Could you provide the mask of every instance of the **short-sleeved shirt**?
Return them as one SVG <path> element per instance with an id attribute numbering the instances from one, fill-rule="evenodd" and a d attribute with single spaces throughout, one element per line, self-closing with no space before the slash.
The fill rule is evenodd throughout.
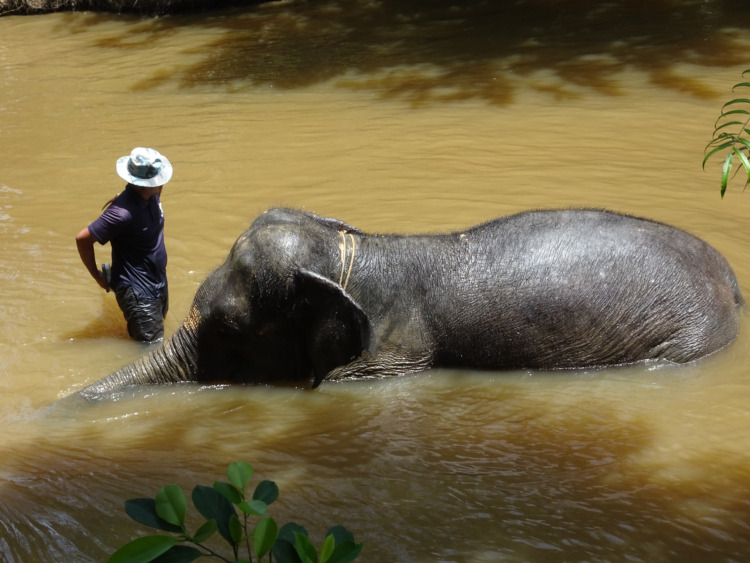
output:
<path id="1" fill-rule="evenodd" d="M 159 196 L 155 195 L 150 200 L 145 200 L 133 189 L 128 187 L 116 197 L 113 203 L 88 228 L 93 238 L 102 245 L 111 242 L 112 251 L 111 286 L 113 290 L 118 291 L 132 287 L 137 299 L 160 299 L 166 295 L 167 287 L 166 267 L 167 263 L 167 255 L 163 237 L 164 219 Z"/>

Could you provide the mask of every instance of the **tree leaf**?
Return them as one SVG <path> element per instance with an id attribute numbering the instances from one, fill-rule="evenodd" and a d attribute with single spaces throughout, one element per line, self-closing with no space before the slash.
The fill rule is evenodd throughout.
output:
<path id="1" fill-rule="evenodd" d="M 259 483 L 254 492 L 253 497 L 254 500 L 260 500 L 264 502 L 268 505 L 272 504 L 278 497 L 279 493 L 279 489 L 275 482 L 264 480 Z"/>
<path id="2" fill-rule="evenodd" d="M 343 526 L 338 525 L 329 529 L 326 536 L 335 538 L 335 548 L 329 558 L 327 563 L 347 563 L 355 559 L 359 554 L 363 547 L 363 543 L 355 544 L 353 534 Z"/>
<path id="3" fill-rule="evenodd" d="M 167 551 L 177 543 L 177 539 L 171 536 L 157 535 L 148 535 L 134 540 L 126 544 L 120 548 L 109 558 L 108 563 L 149 563 Z"/>
<path id="4" fill-rule="evenodd" d="M 728 181 L 732 166 L 733 162 L 734 152 L 729 152 L 726 157 L 724 163 L 722 170 L 721 183 L 721 197 L 723 198 L 727 187 Z"/>
<path id="5" fill-rule="evenodd" d="M 272 553 L 275 560 L 279 563 L 301 563 L 302 561 L 296 549 L 296 534 L 307 536 L 309 532 L 302 526 L 294 522 L 290 522 L 285 524 L 280 528 L 277 539 L 272 549 Z"/>
<path id="6" fill-rule="evenodd" d="M 327 562 L 328 563 L 348 563 L 357 558 L 363 549 L 364 543 L 355 544 L 353 541 L 346 541 L 337 545 Z"/>
<path id="7" fill-rule="evenodd" d="M 185 519 L 187 502 L 185 496 L 180 487 L 176 485 L 167 485 L 158 492 L 155 498 L 155 506 L 157 515 L 168 523 L 182 527 Z"/>
<path id="8" fill-rule="evenodd" d="M 734 148 L 734 152 L 741 162 L 743 166 L 748 174 L 748 181 L 750 181 L 750 162 L 745 154 L 741 150 Z"/>
<path id="9" fill-rule="evenodd" d="M 352 533 L 343 526 L 338 525 L 332 527 L 327 531 L 326 536 L 333 535 L 336 544 L 338 544 L 347 541 L 354 542 L 354 538 Z"/>
<path id="10" fill-rule="evenodd" d="M 125 510 L 129 517 L 140 524 L 168 532 L 179 533 L 182 531 L 181 527 L 166 522 L 157 515 L 155 505 L 155 500 L 151 498 L 137 498 L 125 501 Z"/>
<path id="11" fill-rule="evenodd" d="M 308 536 L 295 532 L 295 548 L 302 562 L 303 563 L 318 563 L 317 553 L 315 548 Z"/>
<path id="12" fill-rule="evenodd" d="M 279 539 L 287 541 L 294 545 L 296 540 L 295 533 L 298 533 L 303 535 L 308 536 L 307 530 L 302 526 L 294 522 L 290 522 L 283 525 L 280 529 L 278 535 Z"/>
<path id="13" fill-rule="evenodd" d="M 730 134 L 731 133 L 723 132 L 714 137 L 707 145 L 707 147 L 717 145 L 721 143 L 727 142 L 727 140 L 733 142 L 735 136 Z"/>
<path id="14" fill-rule="evenodd" d="M 277 563 L 301 563 L 301 560 L 292 542 L 278 538 L 276 542 L 275 542 L 271 551 L 274 559 Z"/>
<path id="15" fill-rule="evenodd" d="M 245 462 L 235 462 L 230 464 L 227 470 L 227 475 L 231 483 L 240 490 L 244 490 L 253 473 L 253 469 L 251 465 Z"/>
<path id="16" fill-rule="evenodd" d="M 193 489 L 192 496 L 193 503 L 198 511 L 208 520 L 213 519 L 216 521 L 219 532 L 229 544 L 235 546 L 229 528 L 229 521 L 232 515 L 236 517 L 236 513 L 233 506 L 225 496 L 211 487 L 198 485 Z"/>
<path id="17" fill-rule="evenodd" d="M 730 115 L 750 115 L 750 111 L 743 109 L 734 109 L 726 112 L 722 112 L 715 122 L 714 126 L 717 127 L 718 123 L 724 118 Z"/>
<path id="18" fill-rule="evenodd" d="M 210 519 L 205 522 L 196 532 L 192 538 L 190 538 L 192 542 L 199 544 L 206 540 L 215 533 L 218 529 L 217 523 L 215 519 Z"/>
<path id="19" fill-rule="evenodd" d="M 238 545 L 242 542 L 244 529 L 238 517 L 234 513 L 229 519 L 228 525 L 231 538 L 234 544 Z"/>
<path id="20" fill-rule="evenodd" d="M 242 502 L 237 506 L 246 514 L 257 516 L 263 516 L 267 511 L 267 507 L 266 503 L 260 500 L 253 500 L 249 502 Z"/>
<path id="21" fill-rule="evenodd" d="M 727 107 L 727 106 L 739 103 L 743 103 L 750 104 L 750 99 L 744 98 L 741 98 L 737 99 L 733 99 L 726 103 L 722 107 L 722 111 L 723 113 L 723 108 Z"/>
<path id="22" fill-rule="evenodd" d="M 742 144 L 745 148 L 747 148 L 750 153 L 750 141 L 747 140 L 747 139 L 740 137 L 737 140 L 737 142 Z"/>
<path id="23" fill-rule="evenodd" d="M 242 492 L 232 485 L 228 483 L 218 481 L 213 483 L 213 488 L 219 492 L 224 496 L 232 503 L 236 505 L 243 501 L 243 497 Z"/>
<path id="24" fill-rule="evenodd" d="M 741 83 L 735 84 L 732 89 L 733 92 L 735 88 L 741 87 L 750 87 L 750 83 L 748 82 L 743 82 Z"/>
<path id="25" fill-rule="evenodd" d="M 278 526 L 272 517 L 268 517 L 260 520 L 255 528 L 253 536 L 253 547 L 258 559 L 259 560 L 269 552 L 273 546 L 278 536 Z"/>
<path id="26" fill-rule="evenodd" d="M 705 164 L 710 157 L 717 152 L 733 146 L 734 141 L 729 141 L 722 144 L 710 151 L 704 158 L 702 166 L 705 170 Z"/>
<path id="27" fill-rule="evenodd" d="M 191 546 L 179 545 L 175 545 L 166 552 L 153 560 L 153 563 L 189 563 L 205 555 L 203 552 Z"/>
<path id="28" fill-rule="evenodd" d="M 333 535 L 327 535 L 325 538 L 321 547 L 319 558 L 319 563 L 326 563 L 332 554 L 336 545 L 336 541 Z"/>
<path id="29" fill-rule="evenodd" d="M 744 125 L 744 123 L 739 121 L 729 121 L 715 128 L 714 133 L 716 136 L 716 132 L 723 128 L 728 127 L 734 125 Z"/>

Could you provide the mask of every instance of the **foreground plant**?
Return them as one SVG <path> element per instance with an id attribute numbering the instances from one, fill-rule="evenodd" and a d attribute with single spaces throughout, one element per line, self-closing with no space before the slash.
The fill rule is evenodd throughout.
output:
<path id="1" fill-rule="evenodd" d="M 722 106 L 721 113 L 715 124 L 713 139 L 706 145 L 703 167 L 711 156 L 722 151 L 726 151 L 722 170 L 720 188 L 722 197 L 724 196 L 733 166 L 735 156 L 739 159 L 747 174 L 746 186 L 750 181 L 750 161 L 747 156 L 750 152 L 750 130 L 748 126 L 750 122 L 750 97 L 741 97 L 730 100 Z M 745 89 L 750 88 L 750 82 L 741 82 L 733 86 L 732 91 Z M 742 72 L 743 77 L 750 72 L 750 68 Z"/>
<path id="2" fill-rule="evenodd" d="M 212 487 L 198 485 L 192 491 L 192 503 L 206 521 L 191 535 L 186 528 L 187 500 L 181 488 L 176 485 L 168 485 L 160 490 L 155 498 L 139 498 L 126 501 L 125 506 L 127 514 L 138 523 L 174 534 L 170 535 L 157 534 L 142 537 L 125 544 L 111 556 L 108 563 L 147 563 L 152 561 L 164 563 L 189 563 L 201 557 L 212 557 L 228 562 L 260 562 L 267 556 L 269 561 L 280 563 L 346 563 L 358 558 L 364 544 L 355 544 L 352 534 L 342 526 L 335 526 L 328 531 L 318 553 L 303 526 L 290 522 L 279 528 L 272 517 L 265 516 L 268 506 L 277 499 L 279 490 L 275 483 L 265 480 L 257 485 L 250 500 L 246 496 L 245 491 L 254 469 L 246 462 L 236 462 L 229 465 L 227 473 L 230 482 L 215 482 Z M 233 553 L 232 558 L 225 558 L 204 544 L 217 532 L 229 544 Z M 253 531 L 249 527 L 249 519 L 260 516 Z M 243 547 L 248 558 L 239 558 Z M 240 510 L 242 520 L 237 516 L 236 507 Z"/>

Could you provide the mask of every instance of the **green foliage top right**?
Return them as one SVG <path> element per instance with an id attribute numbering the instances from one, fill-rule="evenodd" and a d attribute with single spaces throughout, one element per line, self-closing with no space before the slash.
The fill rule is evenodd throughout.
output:
<path id="1" fill-rule="evenodd" d="M 748 127 L 750 123 L 750 97 L 738 97 L 729 101 L 722 107 L 720 116 L 716 120 L 712 140 L 706 145 L 703 167 L 709 159 L 717 153 L 725 155 L 722 170 L 720 184 L 721 197 L 724 196 L 734 164 L 735 157 L 739 160 L 747 175 L 745 186 L 750 182 L 750 161 L 747 157 L 750 153 L 750 131 Z M 746 96 L 750 96 L 750 82 L 741 82 L 733 86 L 732 91 L 742 93 Z M 750 68 L 742 72 L 743 79 L 750 72 Z"/>

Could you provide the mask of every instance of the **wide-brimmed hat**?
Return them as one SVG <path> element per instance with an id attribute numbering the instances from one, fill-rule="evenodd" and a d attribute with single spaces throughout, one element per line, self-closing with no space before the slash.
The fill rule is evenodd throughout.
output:
<path id="1" fill-rule="evenodd" d="M 129 183 L 134 185 L 146 187 L 157 187 L 165 184 L 171 179 L 173 170 L 172 166 L 166 158 L 154 149 L 138 147 L 133 149 L 130 155 L 119 158 L 116 165 L 118 175 Z"/>

